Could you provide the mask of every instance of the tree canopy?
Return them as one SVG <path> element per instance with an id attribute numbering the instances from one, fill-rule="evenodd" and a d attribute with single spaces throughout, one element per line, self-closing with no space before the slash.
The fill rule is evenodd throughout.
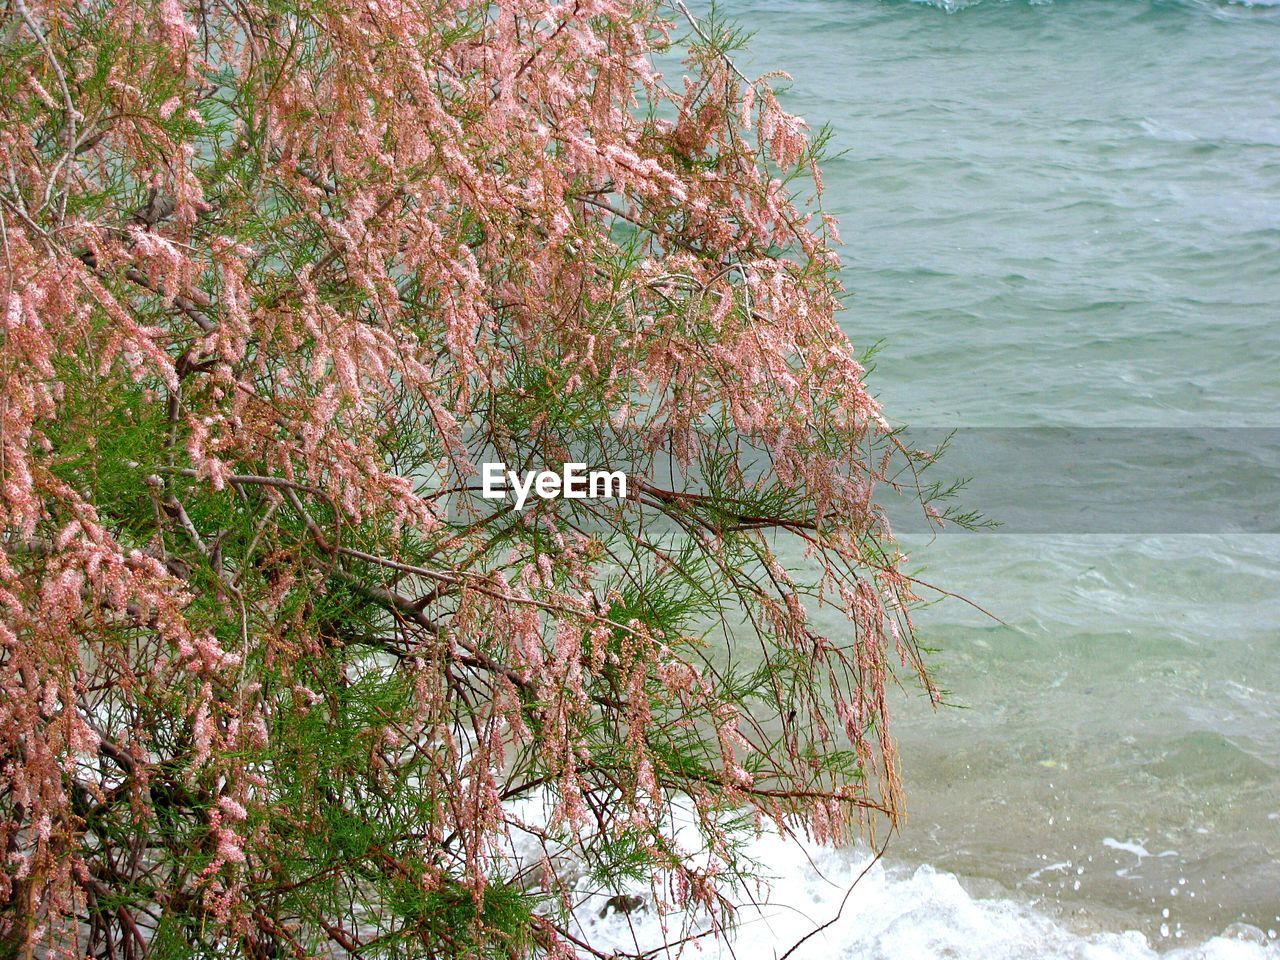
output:
<path id="1" fill-rule="evenodd" d="M 896 669 L 919 675 L 934 698 L 908 620 L 913 584 L 873 497 L 896 443 L 836 317 L 841 304 L 835 226 L 819 206 L 821 136 L 781 108 L 770 77 L 749 81 L 733 63 L 738 34 L 684 9 L 628 0 L 452 0 L 5 0 L 0 45 L 0 531 L 0 939 L 21 955 L 80 957 L 432 957 L 591 953 L 567 920 L 577 884 L 649 878 L 657 906 L 731 920 L 738 830 L 764 823 L 838 843 L 901 803 L 884 697 Z M 555 471 L 568 460 L 627 473 L 626 499 L 534 499 L 523 509 L 476 495 L 483 462 Z M 672 825 L 678 810 L 696 823 L 702 857 Z"/>

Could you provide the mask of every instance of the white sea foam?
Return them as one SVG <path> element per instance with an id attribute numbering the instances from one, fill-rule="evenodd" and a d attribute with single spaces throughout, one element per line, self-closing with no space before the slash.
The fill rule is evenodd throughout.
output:
<path id="1" fill-rule="evenodd" d="M 969 894 L 955 875 L 926 866 L 913 868 L 872 863 L 868 851 L 832 851 L 785 841 L 771 832 L 754 841 L 749 852 L 776 877 L 770 890 L 759 891 L 758 904 L 741 910 L 737 930 L 724 941 L 706 937 L 687 949 L 686 956 L 750 960 L 777 960 L 806 935 L 813 933 L 790 956 L 796 960 L 925 960 L 938 957 L 960 960 L 1152 960 L 1277 960 L 1280 946 L 1219 936 L 1197 945 L 1161 952 L 1137 931 L 1078 934 L 1031 905 L 1010 899 L 985 899 Z M 645 905 L 625 913 L 609 907 L 610 893 L 586 892 L 575 913 L 582 939 L 603 951 L 658 951 L 678 936 L 679 923 L 664 937 L 662 921 Z M 638 884 L 625 892 L 643 897 L 647 889 Z"/>

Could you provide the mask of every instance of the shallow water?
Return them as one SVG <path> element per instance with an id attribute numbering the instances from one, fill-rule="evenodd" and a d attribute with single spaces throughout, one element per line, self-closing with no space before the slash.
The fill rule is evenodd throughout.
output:
<path id="1" fill-rule="evenodd" d="M 841 218 L 850 306 L 843 325 L 858 345 L 884 340 L 873 379 L 892 419 L 923 426 L 1132 428 L 1137 443 L 1144 427 L 1280 427 L 1280 7 L 1264 4 L 1079 0 L 937 4 L 859 0 L 734 0 L 725 11 L 756 33 L 747 70 L 789 69 L 788 108 L 834 129 L 833 150 L 845 152 L 825 165 L 827 207 Z M 1211 957 L 1264 949 L 1210 938 L 1236 921 L 1280 931 L 1280 536 L 1251 534 L 1249 523 L 1181 529 L 1176 520 L 1147 535 L 1139 517 L 1120 536 L 1084 532 L 1059 519 L 1050 533 L 906 537 L 931 579 L 960 590 L 1001 616 L 1004 627 L 955 602 L 932 608 L 922 619 L 941 680 L 962 708 L 933 715 L 919 699 L 905 698 L 898 723 L 912 819 L 889 849 L 892 870 L 867 887 L 916 901 L 894 935 L 857 924 L 829 931 L 824 952 L 848 956 L 1137 956 L 1196 945 Z M 798 876 L 781 882 L 775 897 L 820 915 L 837 907 Z M 1194 463 L 1206 504 L 1233 494 L 1238 478 L 1202 458 Z M 999 477 L 1008 509 L 1034 512 L 1045 490 Z M 1090 494 L 1102 504 L 1125 493 L 1124 474 Z"/>

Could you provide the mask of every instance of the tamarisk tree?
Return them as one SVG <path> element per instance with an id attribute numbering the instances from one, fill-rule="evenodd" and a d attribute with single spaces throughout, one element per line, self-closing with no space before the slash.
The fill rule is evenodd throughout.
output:
<path id="1" fill-rule="evenodd" d="M 884 697 L 897 669 L 927 681 L 908 618 L 913 584 L 873 498 L 895 441 L 840 327 L 835 225 L 820 211 L 819 137 L 780 107 L 769 78 L 749 81 L 728 56 L 739 38 L 721 24 L 643 1 L 292 0 L 2 0 L 0 31 L 0 943 L 26 957 L 434 957 L 593 953 L 569 912 L 581 892 L 645 878 L 656 909 L 700 916 L 713 932 L 732 921 L 742 828 L 766 826 L 840 844 L 901 803 Z M 481 466 L 558 470 L 568 460 L 627 473 L 626 498 L 495 500 L 478 496 Z"/>

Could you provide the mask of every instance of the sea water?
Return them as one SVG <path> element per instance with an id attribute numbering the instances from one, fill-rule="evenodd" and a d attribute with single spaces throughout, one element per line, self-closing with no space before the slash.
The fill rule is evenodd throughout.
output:
<path id="1" fill-rule="evenodd" d="M 927 427 L 1127 429 L 1138 446 L 1159 429 L 1172 461 L 1212 475 L 1217 460 L 1181 451 L 1171 429 L 1280 427 L 1280 6 L 1191 0 L 1026 0 L 926 3 L 861 0 L 730 0 L 720 10 L 756 34 L 740 65 L 750 73 L 788 69 L 787 108 L 833 130 L 824 202 L 840 218 L 849 306 L 842 325 L 858 346 L 883 342 L 870 380 L 894 421 Z M 868 865 L 867 850 L 817 851 L 765 836 L 755 846 L 776 876 L 766 907 L 746 911 L 738 937 L 705 949 L 747 960 L 776 958 L 814 926 L 840 918 L 794 956 L 863 958 L 1277 957 L 1280 926 L 1280 541 L 1271 518 L 1228 513 L 1204 528 L 1121 513 L 1115 530 L 1080 532 L 1060 516 L 1046 530 L 903 537 L 927 578 L 973 598 L 1005 623 L 955 601 L 938 605 L 919 618 L 939 678 L 958 707 L 933 712 L 920 696 L 899 697 L 896 732 L 905 767 L 909 820 L 839 911 L 851 880 Z M 657 921 L 643 913 L 598 915 L 601 904 L 589 899 L 578 916 L 601 943 L 661 943 Z M 1001 503 L 1023 516 L 1047 495 L 1007 477 Z M 1227 465 L 1201 489 L 1204 508 L 1237 495 L 1237 475 Z M 1090 494 L 1101 503 L 1127 494 L 1124 474 Z"/>

